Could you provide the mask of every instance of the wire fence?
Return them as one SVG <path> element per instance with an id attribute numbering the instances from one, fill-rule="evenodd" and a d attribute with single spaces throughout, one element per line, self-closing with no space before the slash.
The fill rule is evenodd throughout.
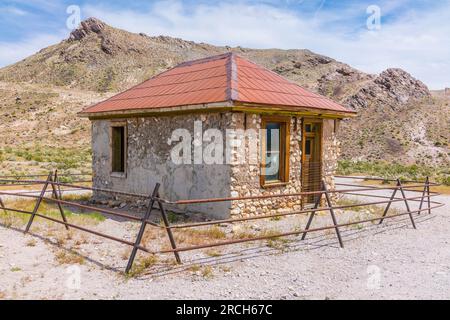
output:
<path id="1" fill-rule="evenodd" d="M 414 216 L 426 212 L 431 215 L 433 209 L 440 208 L 443 204 L 433 199 L 440 194 L 431 191 L 431 187 L 440 185 L 432 182 L 427 178 L 425 182 L 410 181 L 406 184 L 399 180 L 388 180 L 396 184 L 391 186 L 367 186 L 354 183 L 336 183 L 337 188 L 330 190 L 323 179 L 319 185 L 319 190 L 285 194 L 274 194 L 240 197 L 227 197 L 204 199 L 187 199 L 172 201 L 160 197 L 160 184 L 155 185 L 152 193 L 147 195 L 120 191 L 61 182 L 57 172 L 52 172 L 47 175 L 45 180 L 30 180 L 14 179 L 10 177 L 0 177 L 0 185 L 20 185 L 24 183 L 41 186 L 41 189 L 32 193 L 26 192 L 0 191 L 0 209 L 5 213 L 12 212 L 30 215 L 25 230 L 25 234 L 29 232 L 35 218 L 39 217 L 62 225 L 67 229 L 72 228 L 114 241 L 133 247 L 125 270 L 128 274 L 132 267 L 138 251 L 154 254 L 173 254 L 178 263 L 182 263 L 180 252 L 190 251 L 256 241 L 299 235 L 303 241 L 309 233 L 327 230 L 334 230 L 340 246 L 345 247 L 341 234 L 341 228 L 373 222 L 381 223 L 385 220 L 408 215 L 412 226 L 416 228 Z M 238 202 L 264 199 L 289 198 L 300 199 L 314 195 L 314 203 L 313 207 L 288 212 L 256 215 L 249 217 L 233 217 L 228 219 L 172 224 L 168 221 L 167 205 L 173 206 L 225 202 Z M 176 230 L 228 224 L 237 224 L 243 222 L 299 215 L 308 213 L 308 220 L 305 227 L 301 230 L 227 240 L 181 247 L 177 244 L 172 230 Z M 118 217 L 140 223 L 140 228 L 134 241 L 123 239 L 68 222 L 64 212 L 66 206 L 73 207 Z M 140 216 L 123 211 L 111 210 L 92 204 L 82 204 L 75 201 L 64 200 L 62 194 L 68 190 L 72 190 L 101 192 L 112 197 L 120 195 L 147 201 L 146 212 Z M 384 206 L 383 214 L 379 217 L 343 223 L 339 223 L 336 210 L 348 210 L 368 206 Z M 151 250 L 141 244 L 147 226 L 164 230 L 171 249 Z M 7 207 L 1 196 L 35 200 L 34 208 L 30 211 Z M 332 195 L 346 195 L 359 196 L 365 199 L 372 197 L 383 200 L 359 202 L 343 205 L 339 205 L 332 201 Z M 43 201 L 58 205 L 61 220 L 38 212 Z M 311 228 L 312 222 L 319 211 L 330 213 L 332 224 L 321 227 Z M 404 203 L 405 211 L 393 214 L 388 214 L 393 203 Z M 159 224 L 149 220 L 153 211 L 159 212 L 163 223 Z M 379 181 L 387 179 L 338 176 L 344 178 Z M 370 194 L 375 190 L 392 192 L 390 196 Z M 410 203 L 420 203 L 416 210 L 411 208 Z M 407 196 L 406 192 L 418 194 L 414 196 Z M 46 197 L 47 192 L 52 195 Z M 31 178 L 37 176 L 25 176 Z"/>

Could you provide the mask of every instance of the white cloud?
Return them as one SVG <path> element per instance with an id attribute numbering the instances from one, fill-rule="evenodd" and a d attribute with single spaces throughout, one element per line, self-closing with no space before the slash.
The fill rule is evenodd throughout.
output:
<path id="1" fill-rule="evenodd" d="M 0 42 L 0 66 L 3 66 L 11 64 L 21 60 L 37 52 L 41 49 L 49 46 L 61 40 L 61 36 L 45 34 L 41 34 L 22 40 L 18 42 Z"/>
<path id="2" fill-rule="evenodd" d="M 24 16 L 28 14 L 29 13 L 19 8 L 12 6 L 7 6 L 5 7 L 0 7 L 0 14 L 14 15 L 17 16 Z"/>
<path id="3" fill-rule="evenodd" d="M 217 4 L 199 4 L 189 8 L 178 1 L 162 1 L 157 3 L 147 12 L 140 12 L 122 9 L 115 11 L 103 6 L 89 5 L 83 8 L 83 16 L 95 16 L 114 26 L 134 32 L 145 32 L 151 35 L 163 34 L 195 41 L 222 45 L 243 46 L 257 48 L 306 48 L 338 59 L 367 72 L 378 73 L 389 67 L 402 67 L 433 88 L 450 87 L 450 41 L 448 41 L 450 32 L 450 7 L 444 7 L 426 12 L 404 12 L 404 18 L 387 24 L 382 20 L 382 29 L 376 33 L 372 33 L 359 26 L 353 27 L 358 33 L 349 35 L 346 31 L 353 26 L 338 27 L 338 21 L 344 22 L 347 17 L 345 11 L 336 13 L 322 11 L 315 16 L 303 15 L 297 11 L 290 11 L 269 5 L 241 2 L 225 2 Z M 401 4 L 393 5 L 391 0 L 381 4 L 382 13 L 391 12 Z M 347 9 L 348 14 L 353 18 L 358 15 L 358 6 Z M 361 22 L 367 17 L 366 8 L 361 6 L 360 18 Z M 336 24 L 336 28 L 330 27 L 330 21 Z"/>
<path id="4" fill-rule="evenodd" d="M 438 8 L 419 12 L 409 11 L 399 12 L 409 2 L 405 0 L 396 1 L 384 0 L 378 2 L 384 14 L 394 14 L 403 18 L 388 22 L 382 18 L 382 29 L 374 33 L 365 29 L 366 9 L 364 5 L 358 4 L 334 10 L 321 10 L 316 14 L 286 8 L 277 8 L 273 5 L 242 0 L 237 2 L 224 1 L 220 2 L 201 2 L 188 6 L 179 1 L 166 0 L 153 3 L 150 9 L 142 11 L 98 5 L 87 5 L 81 8 L 83 17 L 95 16 L 114 26 L 133 32 L 144 32 L 151 35 L 167 35 L 180 38 L 219 45 L 241 46 L 256 48 L 281 48 L 285 49 L 304 48 L 323 54 L 347 63 L 366 72 L 378 73 L 389 67 L 401 67 L 433 88 L 437 89 L 450 86 L 450 40 L 450 6 L 443 5 Z M 44 47 L 59 41 L 67 35 L 60 32 L 54 35 L 46 34 L 30 37 L 17 42 L 0 42 L 0 66 L 15 62 L 35 52 Z M 54 5 L 47 0 L 38 0 L 40 4 L 50 7 Z M 15 0 L 20 3 L 26 0 Z"/>

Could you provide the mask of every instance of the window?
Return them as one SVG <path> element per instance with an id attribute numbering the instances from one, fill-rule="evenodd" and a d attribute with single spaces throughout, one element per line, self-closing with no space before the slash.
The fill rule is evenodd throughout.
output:
<path id="1" fill-rule="evenodd" d="M 311 141 L 310 139 L 306 139 L 305 142 L 305 155 L 307 156 L 311 155 Z"/>
<path id="2" fill-rule="evenodd" d="M 312 132 L 312 126 L 314 125 L 310 124 L 306 124 L 305 127 L 305 131 L 308 132 Z"/>
<path id="3" fill-rule="evenodd" d="M 126 153 L 126 130 L 125 126 L 113 126 L 111 132 L 111 137 L 112 159 L 112 173 L 125 173 Z"/>
<path id="4" fill-rule="evenodd" d="M 287 183 L 289 179 L 289 128 L 290 118 L 278 117 L 264 117 L 262 121 L 262 127 L 263 131 L 262 140 L 262 159 L 261 182 L 261 186 L 269 186 L 274 184 Z"/>

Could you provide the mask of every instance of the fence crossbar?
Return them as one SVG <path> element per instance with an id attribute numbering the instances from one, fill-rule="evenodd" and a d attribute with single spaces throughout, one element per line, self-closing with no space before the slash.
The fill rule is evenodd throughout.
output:
<path id="1" fill-rule="evenodd" d="M 255 220 L 266 219 L 277 217 L 289 216 L 321 211 L 325 211 L 330 210 L 330 207 L 319 207 L 315 208 L 302 210 L 283 213 L 274 214 L 266 215 L 259 215 L 250 217 L 216 220 L 212 221 L 200 222 L 184 224 L 174 225 L 170 226 L 171 229 L 177 229 L 213 225 L 238 222 Z M 391 201 L 379 201 L 375 202 L 359 203 L 347 205 L 341 205 L 333 206 L 333 209 L 346 209 L 356 207 L 360 207 L 373 205 L 386 204 L 390 202 L 402 202 L 405 200 L 403 198 L 399 198 Z M 411 200 L 421 199 L 420 196 L 412 197 L 406 199 Z M 433 195 L 430 196 L 433 197 Z"/>
<path id="2" fill-rule="evenodd" d="M 306 230 L 295 231 L 277 234 L 271 235 L 254 237 L 246 239 L 239 239 L 220 242 L 212 244 L 199 245 L 187 247 L 180 247 L 175 250 L 180 252 L 197 250 L 228 245 L 249 242 L 263 240 L 273 239 L 282 237 L 298 235 L 306 233 L 322 231 L 331 229 L 347 227 L 352 225 L 359 224 L 367 223 L 376 221 L 380 219 L 378 216 L 377 218 L 367 219 L 361 220 L 356 222 L 342 223 L 335 225 L 329 225 L 331 226 L 313 228 Z M 410 214 L 410 211 L 404 213 L 386 216 L 385 219 L 390 219 Z M 172 249 L 164 250 L 156 252 L 162 254 L 172 253 L 175 251 Z M 444 206 L 444 204 L 433 206 L 432 209 L 436 209 Z M 411 212 L 412 213 L 416 213 L 420 210 L 415 210 Z M 420 211 L 425 211 L 429 209 L 423 209 Z"/>
<path id="3" fill-rule="evenodd" d="M 29 231 L 35 217 L 40 217 L 64 225 L 66 229 L 70 227 L 134 247 L 127 263 L 126 273 L 130 271 L 139 250 L 153 254 L 173 253 L 178 263 L 181 263 L 180 252 L 247 242 L 277 238 L 294 235 L 302 235 L 302 241 L 310 231 L 311 232 L 334 229 L 340 246 L 344 247 L 343 240 L 340 232 L 340 228 L 353 225 L 377 221 L 381 224 L 384 219 L 389 219 L 405 215 L 409 215 L 412 225 L 417 228 L 412 214 L 433 210 L 444 205 L 430 200 L 439 194 L 430 192 L 430 186 L 435 185 L 430 182 L 428 176 L 424 184 L 420 185 L 423 190 L 408 190 L 413 187 L 418 189 L 419 185 L 402 185 L 401 180 L 397 179 L 397 185 L 393 187 L 360 187 L 356 189 L 328 190 L 325 181 L 321 181 L 321 190 L 287 194 L 225 198 L 182 200 L 173 202 L 162 199 L 159 192 L 160 184 L 156 185 L 151 195 L 142 195 L 98 188 L 93 188 L 62 183 L 59 180 L 58 171 L 47 175 L 47 180 L 33 181 L 43 185 L 39 195 L 25 195 L 21 193 L 12 193 L 0 191 L 0 195 L 6 195 L 37 199 L 32 212 L 23 210 L 6 208 L 0 197 L 0 207 L 5 213 L 9 211 L 28 214 L 30 218 L 27 224 L 25 232 Z M 306 195 L 317 195 L 313 208 L 282 213 L 248 217 L 189 223 L 171 225 L 166 212 L 165 204 L 194 204 L 229 201 L 237 201 L 272 198 L 305 196 Z M 309 218 L 304 230 L 240 239 L 232 239 L 222 242 L 182 247 L 178 247 L 172 232 L 173 229 L 179 229 L 238 222 L 301 214 L 308 213 Z M 141 226 L 134 242 L 122 239 L 70 223 L 66 219 L 64 212 L 63 205 L 71 206 L 102 213 L 109 214 L 141 222 Z M 123 212 L 114 211 L 63 200 L 61 186 L 126 195 L 136 196 L 148 199 L 149 204 L 145 214 L 141 217 L 134 216 Z M 374 205 L 386 204 L 383 215 L 379 217 L 345 223 L 341 223 L 337 221 L 335 210 Z M 334 193 L 349 194 L 353 192 L 370 191 L 375 190 L 392 190 L 392 195 L 387 197 L 372 195 L 365 196 L 383 197 L 390 200 L 377 201 L 344 205 L 334 205 L 330 195 Z M 152 251 L 141 244 L 147 224 L 160 228 L 165 229 L 171 245 L 171 249 L 156 251 Z M 55 219 L 38 213 L 42 201 L 52 202 L 57 204 L 62 220 Z M 333 224 L 323 227 L 311 228 L 312 221 L 318 211 L 329 211 Z M 405 202 L 406 212 L 392 215 L 388 215 L 391 204 L 397 202 Z M 150 220 L 151 213 L 159 208 L 164 225 L 158 225 Z M 408 201 L 420 201 L 419 210 L 412 210 Z M 407 197 L 406 192 L 421 192 L 421 196 Z M 325 201 L 326 206 L 320 207 L 321 201 Z M 426 198 L 428 203 L 427 208 L 424 208 Z M 50 198 L 44 195 L 51 192 Z M 396 197 L 399 191 L 402 197 Z M 50 186 L 51 190 L 47 191 Z"/>
<path id="4" fill-rule="evenodd" d="M 251 217 L 227 219 L 185 224 L 173 225 L 167 228 L 176 229 L 220 224 L 227 223 L 241 222 L 248 220 L 255 220 L 294 215 L 320 211 L 326 211 L 330 209 L 329 207 L 321 207 L 316 209 L 308 209 L 284 213 L 265 215 L 260 215 Z M 74 202 L 45 197 L 41 199 L 51 202 L 59 202 L 63 204 L 97 212 L 113 215 L 136 221 L 141 221 L 142 218 L 124 213 L 91 206 L 84 205 Z M 360 207 L 373 205 L 386 204 L 390 202 L 400 202 L 405 200 L 402 198 L 398 198 L 391 201 L 381 201 L 334 206 L 333 209 L 344 209 L 356 207 Z M 13 193 L 1 192 L 0 190 L 0 195 L 7 195 L 37 199 L 40 196 L 32 195 L 25 195 Z M 148 220 L 148 224 L 158 228 L 165 228 L 165 227 Z M 414 200 L 421 199 L 421 196 L 407 198 L 407 200 Z M 438 195 L 430 194 L 430 198 Z M 155 198 L 159 200 L 156 196 Z"/>
<path id="5" fill-rule="evenodd" d="M 215 198 L 205 199 L 183 200 L 176 201 L 172 202 L 167 200 L 164 202 L 171 204 L 177 205 L 196 204 L 208 203 L 219 202 L 238 201 L 247 200 L 254 200 L 263 199 L 287 197 L 296 197 L 310 195 L 316 195 L 325 193 L 321 190 L 319 191 L 311 191 L 295 193 L 285 194 L 277 194 L 256 196 L 234 197 Z M 344 191 L 348 192 L 367 191 L 373 191 L 373 187 L 369 188 L 355 189 L 340 189 L 328 190 L 329 193 L 340 193 Z M 385 187 L 379 188 L 376 190 L 392 190 L 399 189 L 399 187 Z M 412 188 L 423 187 L 423 185 L 415 185 L 411 186 L 408 186 L 408 188 Z"/>

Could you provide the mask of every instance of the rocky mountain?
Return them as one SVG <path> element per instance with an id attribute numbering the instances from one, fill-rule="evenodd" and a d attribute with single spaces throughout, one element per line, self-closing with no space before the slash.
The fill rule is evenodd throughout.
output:
<path id="1" fill-rule="evenodd" d="M 43 132 L 41 141 L 51 144 L 68 143 L 73 137 L 61 133 L 60 125 L 79 128 L 77 141 L 89 142 L 89 122 L 76 118 L 75 114 L 88 102 L 98 101 L 116 92 L 127 88 L 184 61 L 232 51 L 268 68 L 311 90 L 318 92 L 359 111 L 358 116 L 342 124 L 341 134 L 343 155 L 346 159 L 361 160 L 377 160 L 382 159 L 407 163 L 423 162 L 427 164 L 449 163 L 450 123 L 449 95 L 430 92 L 424 84 L 401 69 L 389 69 L 378 75 L 367 74 L 326 56 L 319 55 L 307 50 L 252 49 L 239 47 L 216 46 L 163 36 L 152 37 L 144 34 L 136 34 L 114 28 L 95 18 L 91 18 L 82 22 L 80 27 L 71 33 L 69 38 L 58 44 L 49 47 L 13 65 L 0 69 L 0 113 L 5 121 L 0 122 L 0 128 L 18 128 L 7 132 L 8 139 L 0 141 L 0 145 L 30 143 L 30 136 L 23 138 L 25 132 L 42 131 L 35 117 L 44 114 L 47 118 L 48 126 L 52 128 L 51 132 Z M 64 112 L 61 107 L 71 91 L 71 112 Z M 45 97 L 47 92 L 52 92 L 50 99 L 33 99 L 34 96 Z"/>
<path id="2" fill-rule="evenodd" d="M 201 58 L 230 51 L 234 51 L 298 82 L 309 88 L 316 90 L 322 77 L 337 70 L 345 70 L 349 72 L 360 73 L 346 65 L 329 58 L 315 54 L 307 50 L 259 50 L 243 48 L 222 47 L 163 36 L 151 37 L 144 34 L 135 34 L 109 26 L 97 19 L 91 18 L 82 22 L 80 27 L 72 32 L 69 38 L 56 45 L 43 49 L 36 54 L 8 67 L 0 69 L 0 81 L 35 83 L 104 92 L 123 90 L 152 76 L 176 65 L 184 61 Z"/>

